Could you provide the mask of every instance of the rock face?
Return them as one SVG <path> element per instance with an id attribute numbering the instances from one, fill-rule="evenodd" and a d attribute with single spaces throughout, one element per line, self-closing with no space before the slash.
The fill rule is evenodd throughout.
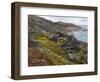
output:
<path id="1" fill-rule="evenodd" d="M 49 20 L 47 20 L 41 17 L 33 15 L 29 15 L 28 18 L 28 45 L 29 49 L 28 56 L 28 65 L 31 66 L 36 66 L 53 65 L 63 65 L 70 64 L 68 65 L 73 64 L 86 64 L 87 62 L 87 46 L 88 46 L 86 42 L 83 42 L 76 39 L 73 35 L 69 35 L 69 32 L 81 30 L 83 29 L 81 27 L 71 23 L 64 23 L 60 21 L 56 22 L 53 22 Z"/>

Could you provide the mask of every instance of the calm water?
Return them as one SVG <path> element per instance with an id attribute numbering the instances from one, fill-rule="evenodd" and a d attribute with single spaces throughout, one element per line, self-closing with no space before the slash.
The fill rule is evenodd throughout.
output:
<path id="1" fill-rule="evenodd" d="M 81 41 L 88 42 L 88 33 L 87 35 L 88 31 L 76 31 L 78 32 L 73 32 L 75 37 L 79 40 Z"/>

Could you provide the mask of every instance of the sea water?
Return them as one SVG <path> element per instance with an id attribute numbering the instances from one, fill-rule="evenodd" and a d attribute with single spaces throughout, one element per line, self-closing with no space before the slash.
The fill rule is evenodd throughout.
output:
<path id="1" fill-rule="evenodd" d="M 75 31 L 77 32 L 73 32 L 74 36 L 79 40 L 84 42 L 88 42 L 88 31 Z"/>

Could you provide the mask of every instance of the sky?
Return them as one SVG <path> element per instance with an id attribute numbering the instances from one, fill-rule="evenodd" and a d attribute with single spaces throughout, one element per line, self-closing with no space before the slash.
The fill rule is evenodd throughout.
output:
<path id="1" fill-rule="evenodd" d="M 73 23 L 77 25 L 88 25 L 88 18 L 86 17 L 73 17 L 69 16 L 71 17 L 67 16 L 48 16 L 44 15 L 46 16 L 39 16 L 44 18 L 52 21 L 55 22 L 61 21 L 67 23 Z"/>

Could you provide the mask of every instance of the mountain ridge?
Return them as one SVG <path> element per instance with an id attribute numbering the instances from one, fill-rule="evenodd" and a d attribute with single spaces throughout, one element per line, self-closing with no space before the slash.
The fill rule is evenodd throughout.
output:
<path id="1" fill-rule="evenodd" d="M 83 29 L 79 26 L 72 23 L 65 23 L 60 21 L 56 22 L 53 22 L 44 18 L 34 15 L 29 15 L 28 18 L 29 22 L 28 22 L 30 29 L 28 30 L 32 31 L 33 28 L 33 31 L 38 31 L 39 29 L 45 31 L 47 31 L 48 33 L 48 31 L 52 33 L 56 33 L 54 32 L 57 31 L 65 33 L 78 30 L 82 30 Z M 31 25 L 35 24 L 34 25 L 34 26 Z M 40 27 L 42 28 L 37 28 Z"/>

